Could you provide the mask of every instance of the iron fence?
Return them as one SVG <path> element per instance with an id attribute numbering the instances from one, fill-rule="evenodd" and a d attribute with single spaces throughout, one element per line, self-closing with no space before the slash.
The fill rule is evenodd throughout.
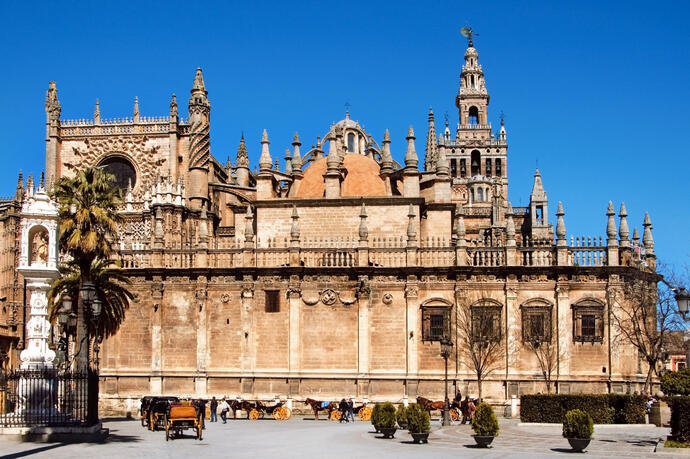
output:
<path id="1" fill-rule="evenodd" d="M 56 369 L 47 369 L 33 370 L 20 369 L 0 374 L 0 427 L 50 426 L 87 426 L 96 423 L 98 419 L 97 405 L 98 401 L 98 372 L 91 370 L 84 372 L 61 371 Z"/>

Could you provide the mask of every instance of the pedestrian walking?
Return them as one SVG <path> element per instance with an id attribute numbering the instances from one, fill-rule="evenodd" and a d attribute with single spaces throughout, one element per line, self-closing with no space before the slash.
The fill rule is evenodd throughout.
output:
<path id="1" fill-rule="evenodd" d="M 354 422 L 354 403 L 352 398 L 351 396 L 347 402 L 348 410 L 348 414 L 351 421 Z"/>
<path id="2" fill-rule="evenodd" d="M 210 407 L 210 422 L 217 422 L 217 416 L 218 402 L 215 396 L 211 398 Z"/>
<path id="3" fill-rule="evenodd" d="M 220 405 L 221 417 L 223 424 L 225 424 L 227 420 L 227 413 L 229 412 L 230 408 L 230 407 L 225 398 L 224 397 Z"/>

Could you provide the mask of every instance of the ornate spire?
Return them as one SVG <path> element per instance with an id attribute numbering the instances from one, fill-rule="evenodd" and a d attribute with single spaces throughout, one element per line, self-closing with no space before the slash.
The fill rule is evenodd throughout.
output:
<path id="1" fill-rule="evenodd" d="M 206 96 L 207 92 L 204 85 L 201 71 L 198 67 L 195 77 L 188 105 L 189 109 L 189 123 L 191 124 L 190 135 L 189 158 L 189 168 L 207 169 L 210 160 L 210 139 L 209 135 L 210 121 L 210 104 Z"/>
<path id="2" fill-rule="evenodd" d="M 607 210 L 606 215 L 608 216 L 608 220 L 607 224 L 606 233 L 609 241 L 616 240 L 616 227 L 614 218 L 615 214 L 613 207 L 612 201 L 609 201 Z"/>
<path id="3" fill-rule="evenodd" d="M 643 228 L 644 226 L 643 239 L 643 244 L 646 250 L 647 254 L 654 254 L 654 243 L 651 230 L 652 230 L 652 226 L 650 218 L 648 212 L 645 213 Z"/>
<path id="4" fill-rule="evenodd" d="M 245 245 L 252 245 L 254 238 L 253 219 L 253 215 L 252 210 L 250 205 L 248 205 L 246 214 L 245 219 Z"/>
<path id="5" fill-rule="evenodd" d="M 639 239 L 640 239 L 638 230 L 636 227 L 633 229 L 633 233 L 632 240 L 634 245 L 637 246 L 639 245 Z"/>
<path id="6" fill-rule="evenodd" d="M 438 156 L 436 164 L 436 175 L 439 177 L 448 177 L 450 170 L 447 158 L 445 154 L 445 148 L 439 148 L 438 152 Z"/>
<path id="7" fill-rule="evenodd" d="M 366 210 L 364 202 L 362 202 L 360 213 L 359 237 L 360 242 L 364 242 L 368 240 L 368 230 L 366 220 L 368 216 Z"/>
<path id="8" fill-rule="evenodd" d="M 96 124 L 99 124 L 101 119 L 99 103 L 99 99 L 97 98 L 96 100 L 94 112 L 94 120 Z"/>
<path id="9" fill-rule="evenodd" d="M 558 208 L 556 213 L 557 217 L 556 233 L 558 240 L 565 240 L 566 234 L 566 229 L 564 221 L 564 213 L 563 206 L 561 201 L 558 202 Z"/>
<path id="10" fill-rule="evenodd" d="M 455 232 L 458 245 L 464 245 L 466 233 L 464 218 L 463 214 L 462 205 L 458 204 L 456 211 L 455 216 L 457 220 L 456 225 L 456 230 Z"/>
<path id="11" fill-rule="evenodd" d="M 300 152 L 300 148 L 301 144 L 298 133 L 295 133 L 294 138 L 292 143 L 293 147 L 293 174 L 301 173 L 302 161 Z"/>
<path id="12" fill-rule="evenodd" d="M 406 137 L 408 144 L 406 153 L 405 158 L 405 167 L 417 169 L 418 165 L 418 159 L 414 144 L 415 138 L 413 128 L 411 125 L 408 130 L 408 136 Z"/>
<path id="13" fill-rule="evenodd" d="M 24 192 L 23 185 L 24 187 L 23 181 L 23 177 L 21 169 L 19 172 L 16 190 L 14 199 L 16 200 L 14 201 L 20 202 L 23 200 Z"/>
<path id="14" fill-rule="evenodd" d="M 56 82 L 50 80 L 49 84 L 49 88 L 46 94 L 45 109 L 47 117 L 47 122 L 58 122 L 60 117 L 61 111 L 61 106 L 57 96 Z"/>
<path id="15" fill-rule="evenodd" d="M 382 143 L 381 166 L 381 173 L 393 173 L 393 162 L 392 157 L 390 151 L 390 143 L 391 143 L 389 130 L 386 129 Z"/>
<path id="16" fill-rule="evenodd" d="M 40 177 L 38 189 L 39 192 L 45 192 L 45 180 L 44 173 L 42 170 Z"/>
<path id="17" fill-rule="evenodd" d="M 134 107 L 133 111 L 133 115 L 134 121 L 135 123 L 139 121 L 140 113 L 139 108 L 138 97 L 135 96 Z"/>
<path id="18" fill-rule="evenodd" d="M 193 87 L 191 91 L 192 94 L 200 94 L 207 95 L 207 93 L 204 82 L 201 68 L 197 68 L 194 80 Z"/>
<path id="19" fill-rule="evenodd" d="M 620 207 L 619 216 L 620 221 L 619 226 L 619 231 L 620 245 L 623 247 L 629 247 L 630 243 L 628 238 L 629 236 L 629 230 L 627 220 L 627 213 L 626 208 L 624 203 L 622 202 Z"/>
<path id="20" fill-rule="evenodd" d="M 194 125 L 197 123 L 208 123 L 210 114 L 210 104 L 207 96 L 207 92 L 204 83 L 201 69 L 197 68 L 194 80 L 193 87 L 190 91 L 191 95 L 189 101 L 189 120 L 190 124 Z"/>
<path id="21" fill-rule="evenodd" d="M 240 142 L 237 150 L 236 157 L 236 163 L 238 167 L 248 167 L 248 152 L 245 143 L 245 139 L 242 133 Z"/>
<path id="22" fill-rule="evenodd" d="M 296 206 L 293 204 L 292 216 L 291 214 L 292 223 L 290 235 L 291 237 L 291 241 L 299 241 L 300 237 L 299 217 Z"/>
<path id="23" fill-rule="evenodd" d="M 408 216 L 407 239 L 407 243 L 408 247 L 414 245 L 413 243 L 416 239 L 415 217 L 416 217 L 414 206 L 410 203 L 408 211 Z"/>
<path id="24" fill-rule="evenodd" d="M 436 137 L 434 115 L 433 110 L 430 106 L 428 117 L 428 126 L 426 144 L 425 159 L 424 168 L 426 172 L 435 168 L 436 154 Z"/>
<path id="25" fill-rule="evenodd" d="M 542 184 L 541 175 L 537 167 L 534 177 L 534 181 L 533 188 L 531 194 L 531 202 L 540 202 L 547 201 L 547 195 Z"/>
<path id="26" fill-rule="evenodd" d="M 285 173 L 291 175 L 292 173 L 292 157 L 289 148 L 286 148 L 285 155 L 284 160 L 285 158 Z"/>
<path id="27" fill-rule="evenodd" d="M 174 119 L 172 120 L 177 120 L 178 116 L 178 106 L 176 96 L 173 92 L 171 99 L 169 116 Z"/>
<path id="28" fill-rule="evenodd" d="M 264 129 L 262 134 L 262 138 L 261 142 L 262 146 L 261 153 L 259 160 L 260 171 L 270 170 L 272 166 L 272 159 L 269 152 L 269 145 L 270 143 L 268 139 L 268 135 L 266 130 Z"/>

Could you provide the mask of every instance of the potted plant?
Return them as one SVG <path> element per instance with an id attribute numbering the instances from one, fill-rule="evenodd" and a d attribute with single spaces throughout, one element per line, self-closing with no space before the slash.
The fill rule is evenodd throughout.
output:
<path id="1" fill-rule="evenodd" d="M 374 407 L 373 408 L 370 420 L 374 428 L 376 433 L 380 432 L 379 425 L 379 420 L 381 409 L 381 403 L 375 403 Z"/>
<path id="2" fill-rule="evenodd" d="M 400 405 L 399 405 L 396 411 L 396 420 L 399 427 L 404 430 L 407 429 L 407 408 L 402 404 Z"/>
<path id="3" fill-rule="evenodd" d="M 573 450 L 577 452 L 583 452 L 590 442 L 593 432 L 593 421 L 589 413 L 576 409 L 567 412 L 563 424 L 563 436 L 567 438 Z"/>
<path id="4" fill-rule="evenodd" d="M 394 438 L 394 435 L 397 429 L 396 426 L 396 410 L 394 405 L 390 402 L 386 402 L 381 406 L 379 415 L 378 424 L 380 432 L 384 435 L 384 438 Z"/>
<path id="5" fill-rule="evenodd" d="M 406 411 L 407 419 L 407 425 L 409 432 L 413 438 L 414 443 L 427 443 L 430 430 L 430 418 L 428 412 L 419 405 L 415 403 L 409 405 Z"/>
<path id="6" fill-rule="evenodd" d="M 484 448 L 488 448 L 495 436 L 498 436 L 499 426 L 497 418 L 491 406 L 487 403 L 480 403 L 477 407 L 471 422 L 471 426 L 475 433 L 474 438 L 478 446 Z"/>

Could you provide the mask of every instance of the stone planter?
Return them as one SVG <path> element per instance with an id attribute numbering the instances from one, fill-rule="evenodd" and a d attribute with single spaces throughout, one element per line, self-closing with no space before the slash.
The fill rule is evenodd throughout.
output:
<path id="1" fill-rule="evenodd" d="M 384 438 L 394 438 L 394 435 L 398 428 L 394 427 L 379 427 L 379 431 L 383 434 Z"/>
<path id="2" fill-rule="evenodd" d="M 494 438 L 494 436 L 487 436 L 473 435 L 473 436 L 478 447 L 483 448 L 488 448 L 489 446 L 492 442 Z"/>
<path id="3" fill-rule="evenodd" d="M 422 432 L 416 433 L 410 432 L 411 435 L 415 444 L 426 443 L 424 444 L 428 443 L 428 440 L 429 432 Z"/>
<path id="4" fill-rule="evenodd" d="M 567 438 L 568 441 L 573 451 L 578 452 L 584 452 L 585 449 L 589 444 L 591 440 L 590 438 L 586 438 L 582 439 L 578 438 Z"/>

